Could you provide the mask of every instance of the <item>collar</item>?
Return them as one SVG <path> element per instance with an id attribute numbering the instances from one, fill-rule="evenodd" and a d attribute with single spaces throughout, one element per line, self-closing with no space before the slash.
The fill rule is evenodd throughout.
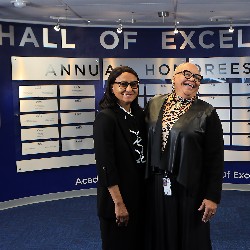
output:
<path id="1" fill-rule="evenodd" d="M 133 116 L 131 112 L 131 107 L 129 111 L 128 111 L 122 107 L 122 106 L 117 103 L 121 110 L 122 109 L 126 114 L 130 114 L 128 115 Z"/>
<path id="2" fill-rule="evenodd" d="M 186 99 L 182 97 L 177 95 L 175 92 L 172 92 L 170 95 L 170 100 L 175 102 L 179 102 L 183 104 L 184 104 L 195 102 L 193 101 L 197 99 L 197 96 L 195 96 L 190 99 Z"/>

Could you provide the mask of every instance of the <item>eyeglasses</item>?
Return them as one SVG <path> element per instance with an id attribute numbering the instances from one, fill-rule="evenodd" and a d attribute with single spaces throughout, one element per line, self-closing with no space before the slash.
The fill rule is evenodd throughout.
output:
<path id="1" fill-rule="evenodd" d="M 190 79 L 192 77 L 194 78 L 195 82 L 201 82 L 203 78 L 203 76 L 198 74 L 194 74 L 191 72 L 187 70 L 184 70 L 175 74 L 183 74 L 186 79 Z"/>
<path id="2" fill-rule="evenodd" d="M 139 81 L 134 81 L 130 82 L 124 81 L 120 81 L 122 82 L 113 82 L 120 85 L 119 86 L 119 87 L 125 89 L 128 87 L 129 84 L 132 89 L 137 89 L 139 85 Z"/>

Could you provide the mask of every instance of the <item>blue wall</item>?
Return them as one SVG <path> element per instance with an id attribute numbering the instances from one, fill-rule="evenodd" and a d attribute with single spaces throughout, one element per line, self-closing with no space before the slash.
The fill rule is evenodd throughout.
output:
<path id="1" fill-rule="evenodd" d="M 236 27 L 233 34 L 227 32 L 228 28 L 224 27 L 208 28 L 188 28 L 182 29 L 180 34 L 174 35 L 172 29 L 157 28 L 153 29 L 125 29 L 122 34 L 117 35 L 113 28 L 92 28 L 66 27 L 64 33 L 54 31 L 53 26 L 10 23 L 0 23 L 0 112 L 1 116 L 0 143 L 0 202 L 36 195 L 52 193 L 96 187 L 96 171 L 94 165 L 69 167 L 65 168 L 42 170 L 37 171 L 17 172 L 16 163 L 20 141 L 18 134 L 19 129 L 16 122 L 18 115 L 15 99 L 17 94 L 17 84 L 28 84 L 24 81 L 12 82 L 12 67 L 11 56 L 29 57 L 100 58 L 100 80 L 90 82 L 95 85 L 96 101 L 96 110 L 98 101 L 103 93 L 102 62 L 104 58 L 186 58 L 231 57 L 250 57 L 250 26 Z M 225 162 L 225 171 L 224 178 L 226 183 L 238 183 L 249 184 L 250 170 L 250 161 L 233 162 L 235 161 Z M 242 147 L 225 146 L 229 150 L 250 150 L 250 144 Z M 235 79 L 226 79 L 230 82 L 235 82 Z M 245 135 L 250 136 L 249 130 Z M 243 78 L 249 78 L 244 74 Z M 84 153 L 79 150 L 78 154 Z"/>

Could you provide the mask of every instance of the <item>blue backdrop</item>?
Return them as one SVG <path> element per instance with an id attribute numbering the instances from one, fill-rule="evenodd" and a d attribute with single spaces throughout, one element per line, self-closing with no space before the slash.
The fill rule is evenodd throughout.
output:
<path id="1" fill-rule="evenodd" d="M 228 27 L 185 28 L 177 35 L 173 35 L 173 30 L 168 28 L 142 29 L 138 28 L 130 29 L 124 28 L 124 33 L 117 35 L 114 28 L 74 27 L 65 27 L 62 32 L 54 31 L 53 26 L 10 23 L 2 22 L 0 26 L 0 109 L 1 114 L 0 161 L 0 202 L 30 196 L 96 187 L 96 171 L 94 165 L 68 167 L 35 171 L 17 172 L 16 163 L 18 156 L 18 148 L 20 144 L 19 126 L 17 121 L 19 116 L 16 100 L 18 85 L 29 84 L 24 81 L 12 81 L 12 67 L 11 56 L 26 57 L 52 57 L 75 58 L 99 58 L 100 68 L 100 80 L 90 81 L 95 87 L 95 105 L 97 110 L 97 104 L 102 95 L 104 82 L 102 74 L 103 67 L 102 63 L 104 58 L 187 58 L 230 57 L 250 57 L 250 26 L 235 27 L 234 34 L 228 33 Z M 225 162 L 224 183 L 236 183 L 249 184 L 250 170 L 250 160 L 237 162 L 233 161 Z M 226 150 L 240 150 L 249 151 L 250 144 L 241 147 L 225 146 Z M 245 107 L 248 112 L 248 120 L 243 120 L 249 124 L 250 106 Z M 250 134 L 249 130 L 242 133 L 249 138 Z M 236 81 L 228 78 L 229 83 Z M 250 91 L 246 94 L 250 99 Z M 244 73 L 244 78 L 249 78 Z M 148 84 L 148 80 L 143 83 Z M 82 153 L 78 150 L 77 154 Z"/>

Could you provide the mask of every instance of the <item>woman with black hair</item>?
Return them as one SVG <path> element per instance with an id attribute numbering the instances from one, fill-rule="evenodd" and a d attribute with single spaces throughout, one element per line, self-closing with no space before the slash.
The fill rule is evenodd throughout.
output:
<path id="1" fill-rule="evenodd" d="M 139 78 L 136 72 L 131 68 L 127 66 L 120 66 L 112 70 L 107 81 L 106 91 L 99 104 L 101 110 L 97 115 L 94 124 L 94 142 L 96 162 L 98 176 L 97 197 L 97 205 L 100 224 L 102 243 L 102 248 L 106 250 L 135 250 L 144 249 L 143 245 L 144 197 L 144 176 L 145 154 L 145 120 L 143 110 L 138 104 Z"/>

